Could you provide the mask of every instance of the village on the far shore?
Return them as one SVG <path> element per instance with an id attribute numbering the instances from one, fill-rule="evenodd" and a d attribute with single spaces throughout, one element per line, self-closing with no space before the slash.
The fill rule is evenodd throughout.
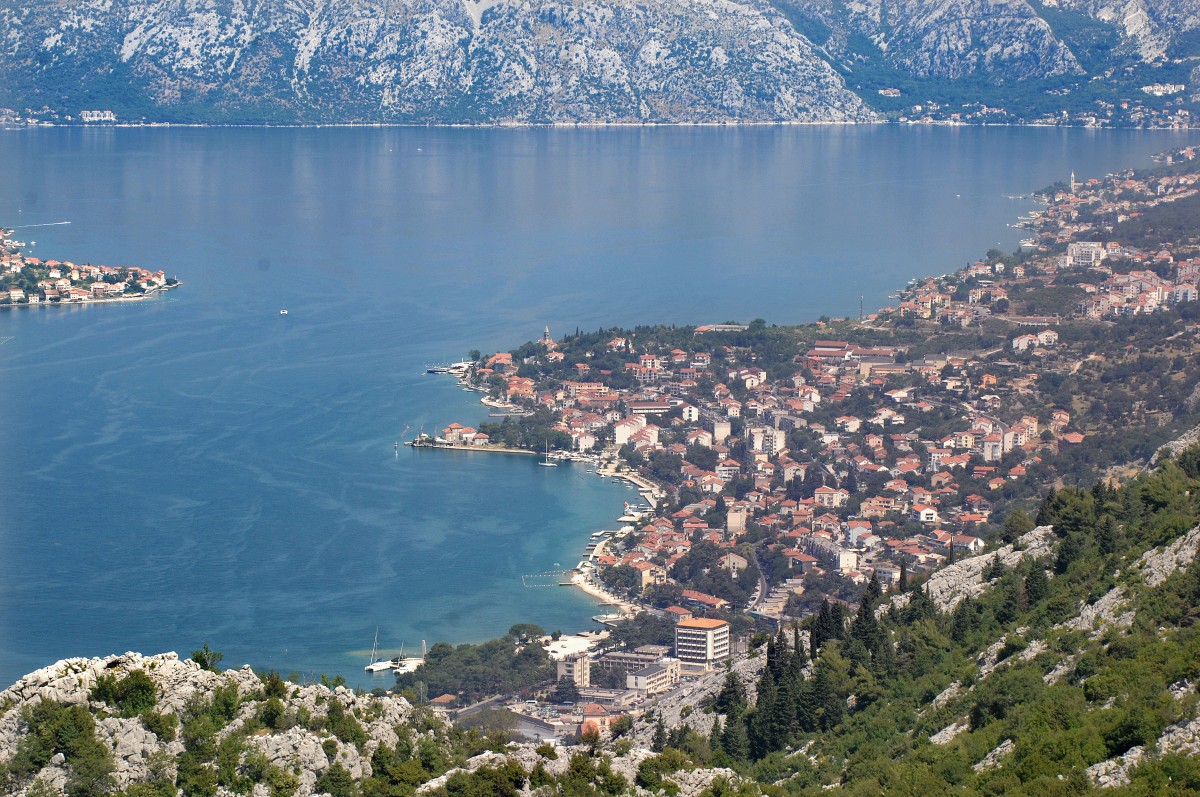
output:
<path id="1" fill-rule="evenodd" d="M 138 267 L 76 264 L 69 261 L 45 260 L 25 254 L 26 242 L 15 239 L 13 229 L 0 229 L 0 307 L 39 306 L 142 299 L 173 288 L 181 283 L 173 277 L 168 277 L 163 270 L 153 271 Z"/>

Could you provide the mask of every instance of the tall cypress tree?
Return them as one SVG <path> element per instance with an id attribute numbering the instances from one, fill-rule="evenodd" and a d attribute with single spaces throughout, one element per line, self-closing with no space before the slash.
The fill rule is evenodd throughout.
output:
<path id="1" fill-rule="evenodd" d="M 654 734 L 651 741 L 651 750 L 656 753 L 661 752 L 666 747 L 667 741 L 667 732 L 661 714 L 657 720 Z"/>
<path id="2" fill-rule="evenodd" d="M 791 662 L 791 670 L 798 675 L 808 663 L 808 657 L 801 637 L 800 628 L 800 624 L 793 625 L 793 652 Z"/>
<path id="3" fill-rule="evenodd" d="M 717 712 L 731 716 L 735 715 L 741 716 L 745 712 L 747 705 L 747 696 L 745 688 L 740 679 L 734 671 L 728 671 L 722 688 L 713 706 Z"/>
<path id="4" fill-rule="evenodd" d="M 788 644 L 781 625 L 774 639 L 774 659 L 768 657 L 768 665 L 771 669 L 776 683 L 779 683 L 787 670 L 790 657 Z"/>
<path id="5" fill-rule="evenodd" d="M 827 599 L 823 599 L 820 610 L 810 623 L 810 656 L 815 660 L 819 654 L 821 646 L 829 639 L 834 637 L 834 622 L 830 605 Z"/>
<path id="6" fill-rule="evenodd" d="M 756 761 L 769 754 L 773 750 L 774 735 L 772 726 L 774 715 L 777 689 L 770 667 L 765 667 L 759 682 L 757 693 L 757 700 L 754 710 L 749 716 L 748 728 L 751 754 Z"/>
<path id="7" fill-rule="evenodd" d="M 808 679 L 800 682 L 798 690 L 795 692 L 793 700 L 797 726 L 800 732 L 807 733 L 815 732 L 818 728 L 819 714 L 818 710 L 820 706 L 817 700 L 815 690 L 815 679 Z"/>
<path id="8" fill-rule="evenodd" d="M 736 761 L 748 761 L 750 756 L 750 745 L 745 716 L 731 717 L 727 720 L 722 736 L 722 747 L 725 752 Z"/>
<path id="9" fill-rule="evenodd" d="M 714 717 L 713 725 L 709 737 L 709 744 L 711 753 L 715 758 L 723 749 L 723 738 L 722 725 L 720 717 Z M 735 717 L 733 721 L 739 721 Z"/>

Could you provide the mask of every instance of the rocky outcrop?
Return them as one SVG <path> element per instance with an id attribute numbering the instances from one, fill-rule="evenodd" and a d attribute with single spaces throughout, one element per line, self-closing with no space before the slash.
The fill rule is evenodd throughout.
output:
<path id="1" fill-rule="evenodd" d="M 1149 463 L 1151 468 L 1163 459 L 1175 457 L 1188 448 L 1200 441 L 1200 425 L 1189 430 L 1178 438 L 1163 445 L 1152 455 Z M 1200 385 L 1199 383 L 1188 400 L 1189 404 L 1194 405 L 1200 393 Z M 1193 77 L 1193 83 L 1197 78 Z"/>
<path id="2" fill-rule="evenodd" d="M 192 0 L 35 0 L 0 5 L 0 105 L 63 118 L 95 105 L 98 97 L 121 118 L 199 122 L 598 123 L 779 121 L 848 122 L 875 118 L 842 77 L 869 98 L 890 79 L 1024 81 L 1112 76 L 1130 54 L 1151 63 L 1195 57 L 1194 30 L 1200 26 L 1200 0 L 945 0 L 666 0 L 651 4 L 625 0 Z"/>
<path id="3" fill-rule="evenodd" d="M 943 612 L 950 611 L 965 597 L 978 597 L 990 586 L 990 582 L 983 578 L 985 570 L 997 559 L 1008 568 L 1014 567 L 1026 558 L 1035 560 L 1049 555 L 1053 549 L 1054 539 L 1053 529 L 1049 526 L 1041 526 L 1020 537 L 1017 543 L 1000 547 L 993 552 L 959 561 L 934 573 L 924 587 L 937 607 Z M 892 596 L 890 605 L 900 608 L 907 606 L 911 596 L 905 593 Z M 881 614 L 889 603 L 880 608 Z"/>
<path id="4" fill-rule="evenodd" d="M 114 709 L 89 697 L 100 676 L 125 677 L 138 670 L 146 674 L 154 684 L 156 696 L 155 712 L 181 719 L 186 708 L 197 696 L 207 698 L 219 688 L 233 686 L 245 701 L 236 717 L 219 732 L 218 739 L 239 733 L 255 715 L 263 697 L 264 682 L 249 667 L 223 672 L 209 671 L 172 653 L 145 656 L 135 652 L 101 658 L 69 658 L 31 673 L 0 693 L 0 706 L 7 707 L 0 716 L 0 761 L 10 757 L 26 731 L 22 708 L 43 701 L 88 707 L 97 717 L 96 736 L 113 755 L 115 785 L 120 789 L 151 779 L 153 766 L 173 760 L 185 750 L 181 741 L 161 739 L 137 717 L 108 716 Z M 336 699 L 367 733 L 361 748 L 301 725 L 277 732 L 257 731 L 246 736 L 246 747 L 262 751 L 269 763 L 298 777 L 301 795 L 313 793 L 317 777 L 337 760 L 356 779 L 371 775 L 370 758 L 380 744 L 394 746 L 398 740 L 395 729 L 410 719 L 412 707 L 401 697 L 363 695 L 342 687 L 288 684 L 285 710 L 319 718 L 326 716 L 331 701 Z M 35 777 L 61 790 L 69 777 L 66 763 L 59 754 Z M 27 782 L 18 794 L 30 788 Z"/>
<path id="5" fill-rule="evenodd" d="M 652 4 L 615 0 L 564 3 L 557 0 L 232 0 L 69 0 L 38 0 L 0 7 L 0 101 L 35 109 L 45 103 L 75 116 L 90 93 L 103 92 L 119 116 L 208 121 L 292 122 L 582 122 L 863 121 L 873 116 L 805 39 L 770 5 L 752 0 L 667 0 Z"/>
<path id="6" fill-rule="evenodd" d="M 1014 742 L 1010 739 L 1005 739 L 982 759 L 972 767 L 977 772 L 982 772 L 1000 766 L 1003 758 L 1011 753 L 1015 748 Z"/>
<path id="7" fill-rule="evenodd" d="M 427 794 L 441 787 L 458 772 L 472 772 L 485 767 L 499 767 L 509 762 L 516 762 L 528 774 L 540 765 L 550 776 L 561 776 L 568 771 L 571 757 L 578 754 L 593 755 L 588 747 L 563 747 L 556 750 L 553 758 L 543 756 L 533 744 L 511 744 L 502 753 L 488 751 L 470 759 L 461 767 L 452 770 L 420 787 L 417 794 Z M 676 789 L 672 792 L 682 797 L 696 797 L 720 778 L 735 785 L 744 779 L 732 770 L 724 768 L 679 769 L 664 776 Z M 640 764 L 655 754 L 644 748 L 635 748 L 621 754 L 601 753 L 616 774 L 621 776 L 629 784 L 635 784 Z M 652 793 L 634 785 L 633 793 L 644 796 Z"/>
<path id="8" fill-rule="evenodd" d="M 1176 571 L 1186 569 L 1196 558 L 1198 545 L 1200 545 L 1200 527 L 1195 527 L 1187 534 L 1172 543 L 1144 554 L 1138 561 L 1138 567 L 1147 585 L 1152 587 L 1161 584 Z"/>

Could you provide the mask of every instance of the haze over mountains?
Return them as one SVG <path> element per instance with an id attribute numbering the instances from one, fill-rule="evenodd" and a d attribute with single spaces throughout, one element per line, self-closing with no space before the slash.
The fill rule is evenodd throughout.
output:
<path id="1" fill-rule="evenodd" d="M 832 0 L 664 0 L 660 2 L 523 0 L 35 0 L 0 9 L 0 105 L 43 119 L 76 118 L 82 109 L 112 109 L 122 120 L 227 122 L 569 122 L 868 121 L 911 105 L 915 98 L 999 104 L 1018 116 L 1050 97 L 1052 111 L 1072 91 L 1091 102 L 1095 84 L 1136 93 L 1144 82 L 1182 86 L 1173 102 L 1194 103 L 1200 84 L 1200 0 L 1062 0 L 1038 3 L 1021 0 L 865 0 L 849 3 Z M 906 97 L 890 106 L 878 91 L 902 85 Z"/>

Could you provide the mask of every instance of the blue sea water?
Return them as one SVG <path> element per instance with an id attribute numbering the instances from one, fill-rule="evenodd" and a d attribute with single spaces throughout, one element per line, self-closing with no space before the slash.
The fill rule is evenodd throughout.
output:
<path id="1" fill-rule="evenodd" d="M 1195 141 L 1195 134 L 999 128 L 765 127 L 611 129 L 45 129 L 0 134 L 0 217 L 40 257 L 164 269 L 186 283 L 165 297 L 141 303 L 0 311 L 0 623 L 0 682 L 65 656 L 197 648 L 203 641 L 226 653 L 226 664 L 345 674 L 356 686 L 386 685 L 360 673 L 377 627 L 382 648 L 481 640 L 522 621 L 570 631 L 588 626 L 596 606 L 574 589 L 522 587 L 520 576 L 574 564 L 592 531 L 613 525 L 631 491 L 574 467 L 538 468 L 533 458 L 393 449 L 401 431 L 485 420 L 485 408 L 448 378 L 423 375 L 424 365 L 515 345 L 550 327 L 552 334 L 616 325 L 764 319 L 785 324 L 874 309 L 910 277 L 951 271 L 993 246 L 1012 250 L 1021 235 L 1005 226 L 1033 205 L 1017 196 L 1059 179 L 1148 164 L 1153 152 Z"/>

